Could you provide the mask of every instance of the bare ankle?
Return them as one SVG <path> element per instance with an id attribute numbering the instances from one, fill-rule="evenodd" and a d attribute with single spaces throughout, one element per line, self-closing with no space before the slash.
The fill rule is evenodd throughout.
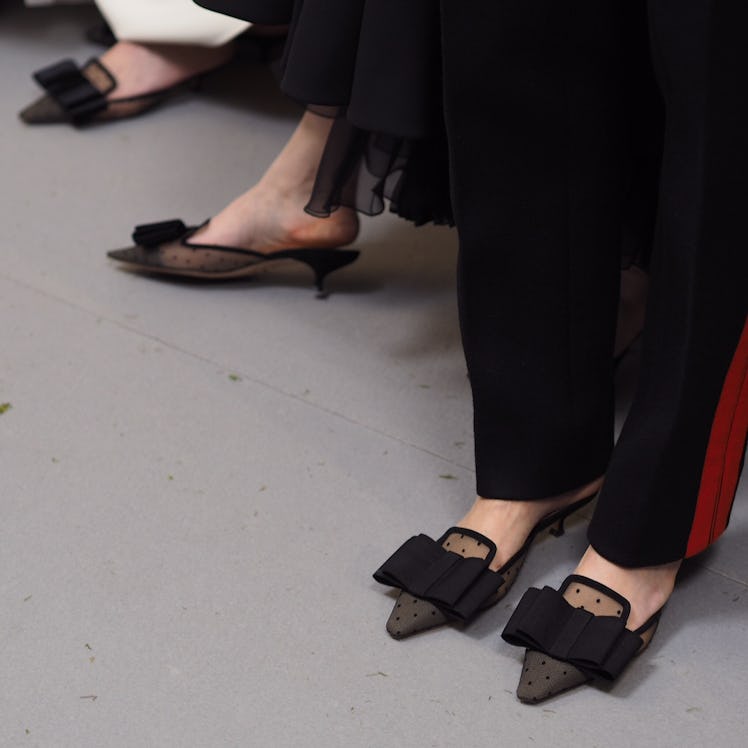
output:
<path id="1" fill-rule="evenodd" d="M 575 573 L 588 577 L 602 583 L 619 593 L 631 603 L 631 612 L 627 628 L 634 629 L 639 628 L 655 613 L 663 607 L 673 592 L 676 579 L 682 560 L 649 567 L 622 567 L 608 560 L 590 546 L 585 553 L 576 569 Z"/>
<path id="2" fill-rule="evenodd" d="M 316 218 L 305 213 L 296 220 L 290 220 L 284 227 L 292 243 L 302 246 L 310 246 L 345 245 L 355 240 L 358 233 L 359 225 L 358 218 L 354 210 L 346 208 L 340 208 L 325 218 Z"/>
<path id="3" fill-rule="evenodd" d="M 497 543 L 498 548 L 495 566 L 505 562 L 519 550 L 541 520 L 560 510 L 580 502 L 594 495 L 602 483 L 602 478 L 598 478 L 582 486 L 548 498 L 529 501 L 477 498 L 470 510 L 458 525 L 479 532 Z"/>

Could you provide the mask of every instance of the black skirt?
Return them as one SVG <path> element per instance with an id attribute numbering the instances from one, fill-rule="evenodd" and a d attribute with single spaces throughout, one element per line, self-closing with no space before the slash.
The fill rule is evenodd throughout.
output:
<path id="1" fill-rule="evenodd" d="M 339 206 L 351 207 L 370 215 L 380 213 L 389 199 L 393 211 L 417 224 L 430 222 L 452 224 L 447 149 L 443 118 L 439 5 L 427 0 L 294 0 L 198 0 L 203 7 L 257 23 L 290 26 L 281 66 L 281 89 L 317 114 L 336 118 L 319 169 L 316 185 L 307 210 L 314 215 L 325 216 Z"/>

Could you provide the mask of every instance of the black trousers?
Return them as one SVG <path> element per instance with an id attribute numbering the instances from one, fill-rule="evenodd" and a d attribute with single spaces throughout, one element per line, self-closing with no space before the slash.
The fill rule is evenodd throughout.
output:
<path id="1" fill-rule="evenodd" d="M 557 494 L 607 474 L 590 530 L 590 542 L 604 557 L 627 567 L 669 562 L 702 551 L 725 529 L 737 485 L 748 427 L 748 247 L 745 215 L 748 208 L 748 3 L 723 0 L 442 0 L 445 92 L 455 211 L 460 238 L 459 285 L 461 324 L 474 401 L 478 494 L 491 498 L 531 499 Z M 613 449 L 614 389 L 612 361 L 622 238 L 636 226 L 637 196 L 637 179 L 656 170 L 639 170 L 643 152 L 662 151 L 650 300 L 638 390 L 619 442 Z"/>

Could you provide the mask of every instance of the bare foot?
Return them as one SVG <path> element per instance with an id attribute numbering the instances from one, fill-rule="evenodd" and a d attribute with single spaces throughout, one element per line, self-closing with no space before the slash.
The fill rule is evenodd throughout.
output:
<path id="1" fill-rule="evenodd" d="M 576 502 L 597 492 L 603 483 L 602 477 L 581 487 L 547 499 L 524 501 L 477 498 L 473 506 L 458 525 L 479 532 L 494 541 L 497 546 L 496 556 L 489 567 L 496 571 L 502 566 L 521 548 L 534 526 L 544 517 L 553 512 Z"/>
<path id="2" fill-rule="evenodd" d="M 237 247 L 266 253 L 285 248 L 333 248 L 348 244 L 356 238 L 358 231 L 358 220 L 355 210 L 340 208 L 326 218 L 316 218 L 304 212 L 304 207 L 308 202 L 321 156 L 333 121 L 307 112 L 287 144 L 257 184 L 226 207 L 205 226 L 190 238 L 190 243 Z M 168 266 L 177 267 L 193 258 L 193 250 L 170 245 L 168 252 Z M 211 253 L 217 263 L 221 261 L 220 250 Z"/>
<path id="3" fill-rule="evenodd" d="M 627 626 L 631 631 L 639 628 L 666 603 L 673 591 L 676 577 L 682 561 L 674 562 L 658 566 L 638 568 L 627 568 L 618 566 L 605 559 L 590 546 L 582 558 L 574 573 L 588 577 L 602 583 L 627 599 L 631 605 L 631 611 Z"/>
<path id="4" fill-rule="evenodd" d="M 119 41 L 99 58 L 103 65 L 110 71 L 117 81 L 117 86 L 107 97 L 111 99 L 120 99 L 149 93 L 175 85 L 201 73 L 206 72 L 225 63 L 233 56 L 234 50 L 233 42 L 217 47 L 207 47 L 192 45 L 158 45 Z"/>

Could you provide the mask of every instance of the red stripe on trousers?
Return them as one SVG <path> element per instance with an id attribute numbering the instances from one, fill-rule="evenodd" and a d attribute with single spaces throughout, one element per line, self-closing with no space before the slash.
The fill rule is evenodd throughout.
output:
<path id="1" fill-rule="evenodd" d="M 748 319 L 725 380 L 713 422 L 706 454 L 695 514 L 685 557 L 692 556 L 704 550 L 722 534 L 727 526 L 738 483 L 748 430 Z"/>

